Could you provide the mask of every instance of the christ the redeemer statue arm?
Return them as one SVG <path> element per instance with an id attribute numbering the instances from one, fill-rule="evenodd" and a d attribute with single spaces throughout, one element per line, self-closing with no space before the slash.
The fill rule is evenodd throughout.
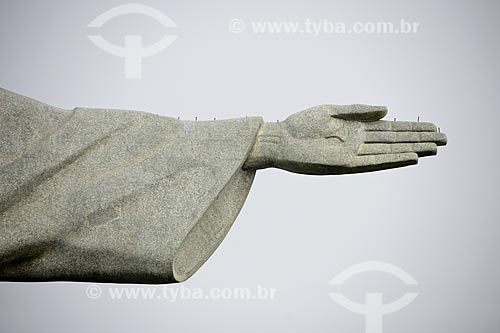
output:
<path id="1" fill-rule="evenodd" d="M 73 110 L 64 110 L 0 89 L 0 281 L 75 281 L 129 283 L 172 283 L 186 280 L 202 266 L 224 238 L 244 203 L 257 170 L 265 168 L 279 168 L 296 173 L 315 175 L 335 175 L 374 171 L 416 164 L 419 157 L 437 154 L 437 146 L 446 144 L 446 136 L 431 123 L 381 121 L 387 112 L 385 107 L 358 105 L 322 105 L 294 114 L 281 122 L 264 122 L 261 117 L 246 117 L 235 119 L 207 121 L 187 121 L 135 111 L 77 108 Z"/>

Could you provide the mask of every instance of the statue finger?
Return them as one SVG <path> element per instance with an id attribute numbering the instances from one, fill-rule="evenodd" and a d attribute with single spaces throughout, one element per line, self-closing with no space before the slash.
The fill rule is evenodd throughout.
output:
<path id="1" fill-rule="evenodd" d="M 439 146 L 446 145 L 447 141 L 446 135 L 444 133 L 434 132 L 403 132 L 381 131 L 367 131 L 364 142 L 367 143 L 410 143 L 429 142 L 433 142 Z"/>
<path id="2" fill-rule="evenodd" d="M 406 153 L 413 152 L 417 153 L 419 157 L 435 155 L 437 154 L 437 145 L 432 142 L 424 142 L 422 143 L 406 143 L 384 144 L 376 143 L 362 144 L 359 149 L 358 155 L 376 155 L 387 154 Z"/>
<path id="3" fill-rule="evenodd" d="M 387 108 L 384 106 L 376 106 L 357 104 L 351 105 L 328 105 L 328 111 L 331 117 L 347 120 L 353 121 L 370 122 L 376 121 L 384 117 L 387 113 Z"/>
<path id="4" fill-rule="evenodd" d="M 370 155 L 358 156 L 354 157 L 352 161 L 351 166 L 355 168 L 363 168 L 377 170 L 383 169 L 403 166 L 417 164 L 418 162 L 418 155 L 415 153 L 400 153 L 396 154 L 392 154 Z"/>
<path id="5" fill-rule="evenodd" d="M 375 122 L 370 122 L 365 124 L 365 129 L 368 131 L 383 131 L 406 132 L 437 132 L 437 127 L 433 123 L 425 122 L 418 122 L 396 121 L 377 121 Z"/>

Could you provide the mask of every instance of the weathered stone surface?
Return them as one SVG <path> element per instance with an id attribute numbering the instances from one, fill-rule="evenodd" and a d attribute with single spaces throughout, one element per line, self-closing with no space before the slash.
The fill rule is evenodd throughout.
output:
<path id="1" fill-rule="evenodd" d="M 63 110 L 0 89 L 0 281 L 49 281 L 60 280 L 141 283 L 170 283 L 186 280 L 204 263 L 224 238 L 244 203 L 257 169 L 275 167 L 299 173 L 324 175 L 372 171 L 415 164 L 419 156 L 434 155 L 438 145 L 446 144 L 446 137 L 430 123 L 388 122 L 379 120 L 387 113 L 386 108 L 360 105 L 346 106 L 322 105 L 297 113 L 279 123 L 266 123 L 259 117 L 211 121 L 186 121 L 134 111 L 85 109 Z"/>

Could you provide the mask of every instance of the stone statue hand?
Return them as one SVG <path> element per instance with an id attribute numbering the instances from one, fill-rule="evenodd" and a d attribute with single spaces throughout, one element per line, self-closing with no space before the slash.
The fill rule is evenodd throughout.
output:
<path id="1" fill-rule="evenodd" d="M 282 122 L 264 123 L 261 128 L 255 144 L 244 166 L 247 170 L 274 167 L 297 173 L 319 175 L 356 173 L 374 171 L 416 164 L 419 157 L 437 154 L 437 146 L 446 145 L 447 139 L 445 134 L 438 132 L 434 124 L 421 122 L 386 121 L 379 120 L 387 114 L 387 108 L 380 106 L 356 105 L 320 105 L 292 115 Z"/>

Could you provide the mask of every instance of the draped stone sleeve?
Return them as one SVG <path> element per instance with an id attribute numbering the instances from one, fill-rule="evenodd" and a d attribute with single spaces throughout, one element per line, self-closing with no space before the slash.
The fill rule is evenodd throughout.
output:
<path id="1" fill-rule="evenodd" d="M 71 111 L 58 109 L 0 89 L 0 269 L 0 281 L 81 281 L 125 283 L 171 283 L 185 280 L 198 270 L 222 241 L 238 214 L 250 189 L 255 171 L 241 169 L 251 149 L 263 120 L 259 117 L 211 121 L 186 121 L 135 111 L 78 108 Z"/>

